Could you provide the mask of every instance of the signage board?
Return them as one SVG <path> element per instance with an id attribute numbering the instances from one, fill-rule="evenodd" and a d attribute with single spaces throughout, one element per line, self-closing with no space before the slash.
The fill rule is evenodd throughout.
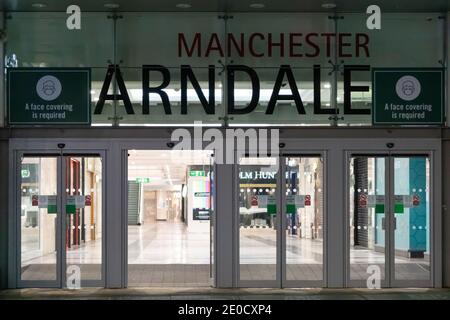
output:
<path id="1" fill-rule="evenodd" d="M 91 98 L 90 94 L 91 80 L 91 72 L 89 68 L 8 68 L 7 73 L 8 121 L 10 125 L 53 125 L 57 124 L 66 125 L 90 125 L 91 121 Z"/>
<path id="2" fill-rule="evenodd" d="M 205 171 L 200 171 L 193 170 L 189 171 L 189 176 L 193 176 L 202 177 L 206 176 Z"/>
<path id="3" fill-rule="evenodd" d="M 439 68 L 373 68 L 372 73 L 372 120 L 374 125 L 441 125 L 444 121 L 444 70 Z"/>

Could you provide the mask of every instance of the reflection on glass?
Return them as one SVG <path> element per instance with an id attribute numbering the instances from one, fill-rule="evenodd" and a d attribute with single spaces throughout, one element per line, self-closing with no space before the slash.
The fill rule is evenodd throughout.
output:
<path id="1" fill-rule="evenodd" d="M 66 197 L 67 201 L 65 206 L 66 218 L 66 265 L 68 269 L 71 266 L 79 266 L 81 274 L 81 280 L 100 280 L 102 277 L 102 163 L 100 157 L 66 157 L 66 179 L 65 183 Z"/>
<path id="2" fill-rule="evenodd" d="M 276 199 L 276 192 L 278 171 L 277 158 L 243 158 L 239 160 L 239 214 L 240 224 L 239 233 L 239 246 L 240 280 L 276 280 L 277 253 L 277 232 L 276 230 L 279 216 Z"/>
<path id="3" fill-rule="evenodd" d="M 21 280 L 56 280 L 57 276 L 56 267 L 57 258 L 55 233 L 57 210 L 57 158 L 24 157 L 21 164 L 21 181 L 20 185 L 21 199 Z"/>
<path id="4" fill-rule="evenodd" d="M 430 280 L 430 233 L 429 178 L 429 159 L 426 157 L 396 157 L 394 160 L 394 199 L 395 269 L 395 275 L 394 276 L 396 280 Z"/>
<path id="5" fill-rule="evenodd" d="M 285 197 L 286 211 L 286 280 L 323 280 L 323 163 L 321 158 L 317 157 L 305 157 L 299 158 L 286 158 L 286 193 Z"/>
<path id="6" fill-rule="evenodd" d="M 369 266 L 374 266 L 379 268 L 382 281 L 385 277 L 385 209 L 386 205 L 385 198 L 385 157 L 355 157 L 351 159 L 350 172 L 350 205 L 349 218 L 350 250 L 349 254 L 350 262 L 350 280 L 366 280 L 370 275 L 368 271 Z"/>

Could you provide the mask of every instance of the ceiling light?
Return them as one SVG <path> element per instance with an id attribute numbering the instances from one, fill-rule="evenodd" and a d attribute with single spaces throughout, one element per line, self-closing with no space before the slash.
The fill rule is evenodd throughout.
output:
<path id="1" fill-rule="evenodd" d="M 322 8 L 327 9 L 332 9 L 336 8 L 336 4 L 334 3 L 323 3 L 321 6 Z"/>
<path id="2" fill-rule="evenodd" d="M 107 3 L 103 5 L 105 6 L 103 7 L 105 7 L 109 9 L 115 9 L 119 8 L 119 4 L 113 3 Z"/>
<path id="3" fill-rule="evenodd" d="M 177 6 L 175 7 L 182 9 L 186 9 L 191 8 L 191 5 L 186 3 L 180 3 L 175 5 Z"/>
<path id="4" fill-rule="evenodd" d="M 250 8 L 257 9 L 261 9 L 265 7 L 265 5 L 261 3 L 252 3 L 251 5 L 250 3 Z"/>
<path id="5" fill-rule="evenodd" d="M 43 8 L 47 7 L 47 4 L 43 3 L 34 3 L 33 2 L 32 7 L 37 8 Z"/>

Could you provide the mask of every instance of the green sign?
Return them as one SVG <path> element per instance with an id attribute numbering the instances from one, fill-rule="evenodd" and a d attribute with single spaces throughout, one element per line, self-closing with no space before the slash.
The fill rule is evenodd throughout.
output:
<path id="1" fill-rule="evenodd" d="M 7 68 L 8 121 L 10 125 L 53 125 L 57 124 L 80 125 L 88 125 L 91 123 L 90 68 Z"/>
<path id="2" fill-rule="evenodd" d="M 199 176 L 204 177 L 205 175 L 205 171 L 190 171 L 189 174 L 191 176 Z"/>
<path id="3" fill-rule="evenodd" d="M 373 109 L 372 116 L 373 124 L 378 125 L 392 125 L 396 124 L 401 125 L 441 125 L 444 121 L 444 70 L 437 68 L 374 68 L 372 72 L 372 103 Z"/>
<path id="4" fill-rule="evenodd" d="M 136 177 L 136 182 L 139 183 L 150 183 L 150 178 L 146 178 L 138 177 L 137 179 Z"/>
<path id="5" fill-rule="evenodd" d="M 29 178 L 30 176 L 30 170 L 26 169 L 22 169 L 21 172 L 21 177 L 24 178 Z"/>

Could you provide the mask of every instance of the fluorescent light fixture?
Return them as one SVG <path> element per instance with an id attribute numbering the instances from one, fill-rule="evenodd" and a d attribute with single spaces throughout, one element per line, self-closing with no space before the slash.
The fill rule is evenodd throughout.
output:
<path id="1" fill-rule="evenodd" d="M 331 84 L 329 83 L 325 83 L 323 87 L 326 89 L 330 89 L 331 88 Z"/>
<path id="2" fill-rule="evenodd" d="M 176 4 L 176 7 L 180 9 L 187 9 L 192 7 L 191 4 L 183 3 L 178 3 L 180 4 Z"/>
<path id="3" fill-rule="evenodd" d="M 112 126 L 112 123 L 92 123 L 91 126 L 98 127 L 107 127 Z"/>
<path id="4" fill-rule="evenodd" d="M 119 126 L 128 127 L 136 127 L 140 126 L 147 127 L 220 127 L 223 125 L 220 123 L 204 123 L 200 124 L 188 123 L 120 123 Z"/>
<path id="5" fill-rule="evenodd" d="M 245 123 L 231 123 L 230 122 L 229 127 L 309 127 L 316 126 L 314 127 L 330 126 L 330 124 L 329 123 L 317 124 L 310 124 L 280 123 L 275 123 L 271 124 L 263 123 L 251 123 L 253 124 Z"/>
<path id="6" fill-rule="evenodd" d="M 322 8 L 327 9 L 332 9 L 336 8 L 337 5 L 334 3 L 323 3 L 321 6 Z"/>
<path id="7" fill-rule="evenodd" d="M 257 9 L 261 9 L 265 7 L 265 4 L 261 3 L 252 3 L 251 5 L 250 3 L 250 8 Z"/>
<path id="8" fill-rule="evenodd" d="M 107 3 L 103 5 L 105 6 L 103 7 L 105 7 L 109 9 L 116 9 L 120 7 L 120 5 L 115 3 Z"/>
<path id="9" fill-rule="evenodd" d="M 47 4 L 43 3 L 33 3 L 32 6 L 34 8 L 43 8 L 47 7 Z"/>

